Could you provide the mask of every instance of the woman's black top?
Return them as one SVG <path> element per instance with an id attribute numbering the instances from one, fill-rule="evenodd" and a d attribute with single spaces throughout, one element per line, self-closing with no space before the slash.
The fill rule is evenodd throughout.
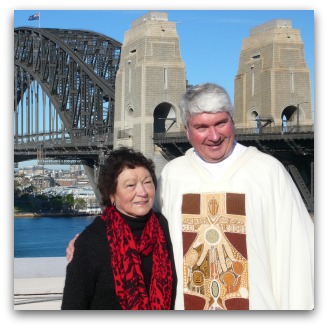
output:
<path id="1" fill-rule="evenodd" d="M 75 247 L 73 259 L 67 266 L 66 273 L 66 277 L 61 310 L 78 309 L 95 309 L 121 310 L 119 300 L 115 292 L 115 287 L 113 274 L 111 266 L 111 257 L 106 232 L 106 227 L 105 223 L 100 217 L 96 217 L 94 221 L 82 232 L 75 242 Z M 176 288 L 177 280 L 172 247 L 167 221 L 163 215 L 156 212 L 158 218 L 165 235 L 167 243 L 170 258 L 172 262 L 173 274 L 172 309 L 174 309 L 174 304 L 176 293 Z M 134 219 L 121 214 L 129 226 L 135 236 L 140 237 L 148 218 L 142 219 Z M 142 271 L 144 276 L 146 287 L 149 291 L 152 267 L 152 254 L 146 257 L 142 255 Z"/>

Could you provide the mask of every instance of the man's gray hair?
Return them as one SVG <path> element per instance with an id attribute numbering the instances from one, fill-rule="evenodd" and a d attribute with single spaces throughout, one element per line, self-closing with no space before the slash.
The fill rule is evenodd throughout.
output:
<path id="1" fill-rule="evenodd" d="M 183 96 L 180 102 L 180 108 L 181 118 L 184 125 L 187 128 L 189 118 L 194 115 L 199 114 L 206 112 L 207 113 L 228 112 L 233 119 L 234 111 L 233 106 L 231 103 L 230 98 L 228 94 L 224 88 L 216 84 L 212 83 L 204 83 L 206 84 L 197 85 L 189 88 Z"/>

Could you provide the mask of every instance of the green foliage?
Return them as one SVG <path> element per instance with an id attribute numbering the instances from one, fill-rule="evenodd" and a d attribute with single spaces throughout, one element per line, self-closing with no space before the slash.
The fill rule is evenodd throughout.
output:
<path id="1" fill-rule="evenodd" d="M 75 208 L 78 209 L 85 209 L 87 207 L 87 203 L 84 199 L 80 198 L 76 198 L 75 201 Z"/>
<path id="2" fill-rule="evenodd" d="M 33 188 L 32 188 L 30 193 L 24 192 L 18 193 L 17 191 L 14 195 L 14 205 L 15 213 L 21 212 L 32 213 L 38 213 L 42 212 L 57 213 L 63 212 L 68 213 L 74 209 L 75 202 L 73 194 L 69 194 L 64 196 L 55 195 L 57 196 L 51 196 L 40 194 L 35 194 Z M 79 200 L 79 204 L 83 205 L 83 203 Z"/>

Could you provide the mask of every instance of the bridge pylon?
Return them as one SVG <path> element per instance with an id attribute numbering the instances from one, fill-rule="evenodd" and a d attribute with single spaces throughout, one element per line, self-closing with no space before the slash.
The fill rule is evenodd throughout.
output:
<path id="1" fill-rule="evenodd" d="M 155 162 L 158 175 L 166 162 L 161 153 L 161 149 L 154 144 L 153 137 L 154 133 L 179 132 L 185 130 L 181 122 L 178 108 L 180 99 L 186 88 L 185 65 L 181 58 L 179 40 L 176 28 L 176 23 L 168 21 L 168 15 L 164 12 L 150 12 L 132 22 L 131 29 L 125 33 L 121 53 L 120 65 L 116 76 L 115 93 L 115 103 L 114 126 L 113 147 L 116 148 L 122 145 L 132 147 L 143 152 L 146 156 L 152 158 Z"/>
<path id="2" fill-rule="evenodd" d="M 292 20 L 276 19 L 251 29 L 250 36 L 243 40 L 240 56 L 238 73 L 235 77 L 234 105 L 235 109 L 235 123 L 237 128 L 266 128 L 281 126 L 283 132 L 296 132 L 300 126 L 312 125 L 311 91 L 309 70 L 306 64 L 304 53 L 304 47 L 299 29 L 292 28 Z"/>

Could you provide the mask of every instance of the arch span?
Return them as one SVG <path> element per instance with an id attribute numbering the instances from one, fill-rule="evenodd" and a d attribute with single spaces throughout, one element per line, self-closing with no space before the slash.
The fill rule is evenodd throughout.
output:
<path id="1" fill-rule="evenodd" d="M 15 110 L 16 110 L 31 82 L 35 80 L 39 83 L 58 113 L 66 129 L 70 131 L 71 137 L 83 135 L 95 135 L 112 132 L 114 104 L 115 100 L 115 79 L 120 59 L 121 43 L 109 37 L 89 31 L 41 28 L 41 29 L 23 27 L 14 29 L 14 38 L 15 98 Z"/>

